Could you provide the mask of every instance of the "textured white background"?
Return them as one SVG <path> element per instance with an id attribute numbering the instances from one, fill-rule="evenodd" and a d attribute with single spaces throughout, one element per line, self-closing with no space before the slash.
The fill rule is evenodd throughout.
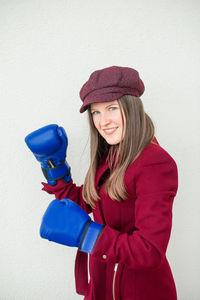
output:
<path id="1" fill-rule="evenodd" d="M 177 161 L 179 172 L 179 188 L 173 211 L 173 229 L 167 254 L 175 279 L 180 300 L 200 300 L 199 278 L 200 274 L 199 252 L 200 242 L 200 207 L 199 194 L 200 166 L 199 151 L 200 147 L 199 98 L 200 84 L 199 80 L 200 58 L 200 2 L 196 0 L 142 0 L 138 1 L 130 0 L 123 1 L 113 0 L 73 0 L 69 1 L 37 0 L 0 0 L 0 113 L 1 159 L 0 186 L 1 190 L 0 205 L 0 300 L 47 300 L 83 299 L 75 294 L 74 271 L 74 261 L 76 250 L 43 240 L 39 236 L 39 229 L 41 218 L 48 204 L 54 197 L 41 191 L 40 182 L 44 180 L 38 163 L 24 143 L 24 137 L 30 132 L 50 123 L 56 123 L 65 127 L 69 138 L 68 161 L 71 166 L 74 181 L 78 184 L 82 184 L 88 165 L 89 150 L 88 141 L 89 135 L 86 115 L 79 115 L 80 100 L 79 90 L 92 71 L 114 65 L 134 67 L 138 70 L 145 84 L 146 90 L 142 98 L 146 110 L 155 122 L 157 140 Z"/>

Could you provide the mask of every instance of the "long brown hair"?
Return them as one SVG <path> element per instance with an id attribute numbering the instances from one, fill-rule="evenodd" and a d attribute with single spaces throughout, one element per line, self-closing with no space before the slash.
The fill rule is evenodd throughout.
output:
<path id="1" fill-rule="evenodd" d="M 106 182 L 106 190 L 108 194 L 113 200 L 122 201 L 126 199 L 128 195 L 124 183 L 124 175 L 127 168 L 141 153 L 144 148 L 153 140 L 155 129 L 151 119 L 145 112 L 141 98 L 130 95 L 123 95 L 118 101 L 122 115 L 123 127 L 125 130 L 122 141 L 118 145 L 110 146 L 107 143 L 95 128 L 90 110 L 88 108 L 88 114 L 90 129 L 90 166 L 87 173 L 83 187 L 83 199 L 94 208 L 95 206 L 95 201 L 100 199 L 95 188 L 95 175 L 100 162 L 103 156 L 107 153 L 107 159 L 110 163 L 110 168 L 111 172 L 109 177 Z"/>

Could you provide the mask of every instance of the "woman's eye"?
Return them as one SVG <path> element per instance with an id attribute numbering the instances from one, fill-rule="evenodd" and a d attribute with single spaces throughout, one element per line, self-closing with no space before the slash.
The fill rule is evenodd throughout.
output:
<path id="1" fill-rule="evenodd" d="M 94 111 L 90 113 L 93 115 L 95 115 L 99 113 L 98 111 Z"/>
<path id="2" fill-rule="evenodd" d="M 109 110 L 113 111 L 117 109 L 117 107 L 112 106 L 114 107 L 109 107 Z"/>

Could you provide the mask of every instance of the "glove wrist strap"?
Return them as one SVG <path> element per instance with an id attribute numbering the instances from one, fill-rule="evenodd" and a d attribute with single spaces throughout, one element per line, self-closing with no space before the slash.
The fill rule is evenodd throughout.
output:
<path id="1" fill-rule="evenodd" d="M 53 166 L 49 168 L 43 168 L 42 166 L 42 171 L 45 177 L 48 181 L 55 181 L 64 178 L 65 181 L 68 182 L 72 179 L 71 178 L 70 168 L 66 161 L 64 160 L 61 164 L 57 166 Z"/>
<path id="2" fill-rule="evenodd" d="M 79 250 L 88 253 L 92 253 L 94 247 L 104 227 L 104 226 L 98 223 L 94 222 L 90 220 L 87 225 L 81 241 L 80 243 Z"/>

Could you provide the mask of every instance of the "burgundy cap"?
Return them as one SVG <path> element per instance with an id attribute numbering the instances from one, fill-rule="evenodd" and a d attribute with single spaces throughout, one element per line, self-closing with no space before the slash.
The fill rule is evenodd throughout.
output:
<path id="1" fill-rule="evenodd" d="M 88 107 L 91 103 L 106 102 L 118 99 L 124 95 L 133 95 L 139 97 L 143 94 L 145 88 L 142 80 L 140 79 L 139 74 L 135 69 L 130 68 L 126 67 L 112 66 L 103 69 L 94 71 L 90 76 L 88 80 L 82 87 L 80 91 L 80 97 L 83 102 L 83 104 L 80 109 L 80 112 L 83 113 Z"/>

